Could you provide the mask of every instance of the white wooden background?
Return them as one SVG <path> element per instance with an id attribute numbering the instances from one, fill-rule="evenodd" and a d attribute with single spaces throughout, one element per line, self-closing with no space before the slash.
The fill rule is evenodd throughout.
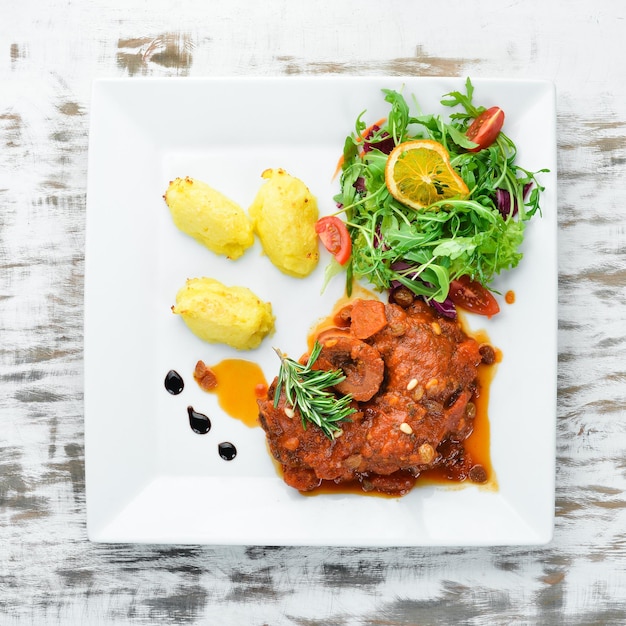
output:
<path id="1" fill-rule="evenodd" d="M 540 624 L 597 625 L 626 623 L 626 239 L 625 220 L 626 108 L 626 5 L 620 0 L 437 1 L 241 0 L 110 0 L 0 0 L 0 429 L 0 624 L 283 624 L 305 626 L 339 625 Z M 304 74 L 399 74 L 542 78 L 556 83 L 558 105 L 559 225 L 559 347 L 556 528 L 553 543 L 541 548 L 411 549 L 342 549 L 93 545 L 86 540 L 85 523 L 82 370 L 85 199 L 91 80 L 97 77 L 154 76 L 299 75 Z"/>

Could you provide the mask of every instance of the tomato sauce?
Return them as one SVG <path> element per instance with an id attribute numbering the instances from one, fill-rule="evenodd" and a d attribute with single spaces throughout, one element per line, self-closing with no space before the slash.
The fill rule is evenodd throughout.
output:
<path id="1" fill-rule="evenodd" d="M 480 393 L 475 396 L 476 413 L 472 433 L 462 444 L 473 465 L 479 465 L 485 470 L 486 480 L 480 485 L 497 491 L 497 482 L 495 472 L 491 463 L 490 446 L 489 398 L 490 387 L 496 373 L 498 363 L 502 362 L 502 354 L 499 349 L 495 349 L 495 363 L 489 365 L 481 364 L 478 369 L 478 382 Z M 465 479 L 447 472 L 442 467 L 424 472 L 418 479 L 417 485 L 432 484 L 447 484 L 464 482 Z M 479 344 L 491 344 L 486 330 L 471 331 L 464 317 L 458 316 L 461 326 L 467 335 L 474 338 Z"/>
<path id="2" fill-rule="evenodd" d="M 501 351 L 495 347 L 495 362 L 489 365 L 481 364 L 478 369 L 478 392 L 473 399 L 476 409 L 472 432 L 463 442 L 462 446 L 467 460 L 460 468 L 442 466 L 425 471 L 414 480 L 415 487 L 432 485 L 447 486 L 461 486 L 465 484 L 479 484 L 481 489 L 497 490 L 498 486 L 495 472 L 491 462 L 490 447 L 489 398 L 490 387 L 502 357 Z M 325 481 L 311 492 L 300 492 L 308 497 L 323 494 L 346 494 L 350 493 L 387 498 L 394 498 L 398 495 L 383 493 L 379 491 L 364 491 L 361 483 L 357 481 L 337 483 Z M 356 297 L 373 297 L 365 289 L 356 296 L 342 298 L 329 316 L 321 320 L 312 330 L 308 340 L 309 350 L 313 345 L 315 339 L 326 332 L 332 333 L 342 329 L 342 320 L 337 314 Z M 472 331 L 461 313 L 459 322 L 464 332 L 481 344 L 491 345 L 486 330 Z M 476 467 L 479 480 L 473 480 L 467 474 L 467 467 Z M 412 477 L 406 472 L 407 481 Z"/>
<path id="3" fill-rule="evenodd" d="M 498 490 L 496 475 L 491 462 L 490 449 L 490 429 L 488 413 L 489 393 L 489 386 L 495 374 L 495 366 L 480 366 L 478 375 L 481 393 L 475 400 L 477 410 L 472 433 L 463 443 L 466 454 L 471 460 L 471 464 L 481 466 L 485 471 L 486 479 L 479 485 L 481 489 Z M 467 484 L 477 484 L 466 477 L 462 477 L 446 468 L 441 467 L 425 471 L 415 480 L 414 487 L 435 486 L 459 487 Z M 360 482 L 356 481 L 349 483 L 336 483 L 324 480 L 321 485 L 311 492 L 301 492 L 302 495 L 310 497 L 325 494 L 349 494 L 364 495 L 385 498 L 397 498 L 397 495 L 384 493 L 377 491 L 364 491 Z M 280 475 L 281 471 L 279 463 L 274 462 L 275 466 Z M 409 478 L 409 472 L 405 474 Z"/>
<path id="4" fill-rule="evenodd" d="M 466 453 L 471 460 L 471 465 L 478 465 L 484 469 L 486 476 L 485 481 L 481 483 L 481 488 L 497 490 L 497 482 L 495 472 L 491 462 L 490 447 L 490 427 L 488 410 L 490 385 L 495 375 L 497 364 L 488 366 L 482 364 L 478 369 L 478 378 L 480 394 L 475 397 L 476 412 L 472 434 L 462 443 Z M 433 485 L 451 485 L 464 483 L 468 479 L 459 476 L 445 468 L 436 468 L 423 473 L 417 478 L 416 486 Z M 476 334 L 472 334 L 478 340 Z M 469 331 L 467 335 L 472 335 Z"/>

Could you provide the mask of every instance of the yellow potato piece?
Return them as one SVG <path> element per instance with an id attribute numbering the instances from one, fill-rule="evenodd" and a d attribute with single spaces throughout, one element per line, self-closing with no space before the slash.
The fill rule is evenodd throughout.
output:
<path id="1" fill-rule="evenodd" d="M 274 332 L 275 317 L 272 312 L 271 303 L 262 302 L 249 288 L 238 286 L 226 286 L 213 278 L 204 277 L 188 279 L 176 296 L 176 305 L 172 307 L 173 313 L 180 315 L 192 332 L 200 338 L 210 343 L 220 343 L 228 345 L 239 350 L 249 350 L 258 347 L 266 336 Z"/>
<path id="2" fill-rule="evenodd" d="M 175 179 L 171 182 L 164 196 L 175 224 L 179 229 L 191 236 L 214 252 L 232 259 L 236 259 L 242 256 L 246 249 L 253 245 L 254 237 L 251 223 L 241 207 L 218 191 L 201 181 L 188 177 Z"/>
<path id="3" fill-rule="evenodd" d="M 275 266 L 287 275 L 304 278 L 314 270 L 319 260 L 318 243 L 315 224 L 318 219 L 317 201 L 302 181 L 290 175 L 282 169 L 267 169 L 261 176 L 267 180 L 259 190 L 249 210 L 249 215 L 264 251 Z"/>

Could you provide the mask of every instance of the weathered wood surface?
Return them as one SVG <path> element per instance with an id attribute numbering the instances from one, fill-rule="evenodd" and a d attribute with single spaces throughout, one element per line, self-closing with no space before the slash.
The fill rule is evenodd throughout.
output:
<path id="1" fill-rule="evenodd" d="M 0 3 L 0 557 L 0 624 L 358 624 L 367 625 L 448 624 L 626 624 L 626 372 L 624 364 L 626 287 L 624 181 L 626 157 L 626 78 L 620 64 L 626 55 L 626 7 L 617 0 L 559 3 L 444 0 L 440 2 L 291 2 L 284 0 L 176 3 L 172 0 L 89 2 L 23 0 Z M 559 347 L 556 526 L 554 540 L 544 548 L 411 549 L 341 549 L 95 545 L 86 540 L 85 519 L 82 376 L 85 199 L 91 79 L 98 77 L 152 76 L 292 75 L 321 73 L 442 75 L 541 78 L 555 81 L 558 101 L 559 227 Z"/>

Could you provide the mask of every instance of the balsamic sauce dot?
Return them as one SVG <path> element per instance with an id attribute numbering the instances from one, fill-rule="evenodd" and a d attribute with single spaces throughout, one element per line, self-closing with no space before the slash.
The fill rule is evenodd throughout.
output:
<path id="1" fill-rule="evenodd" d="M 218 445 L 218 451 L 221 458 L 225 460 L 230 461 L 236 457 L 237 453 L 236 447 L 232 443 L 228 442 L 223 442 Z"/>
<path id="2" fill-rule="evenodd" d="M 194 410 L 192 406 L 188 406 L 187 409 L 189 420 L 190 426 L 195 433 L 200 434 L 204 434 L 208 433 L 211 428 L 211 422 L 209 418 L 205 415 Z"/>
<path id="3" fill-rule="evenodd" d="M 183 390 L 184 386 L 184 382 L 181 376 L 174 370 L 170 370 L 167 374 L 164 381 L 165 387 L 168 392 L 173 395 L 179 395 Z"/>

